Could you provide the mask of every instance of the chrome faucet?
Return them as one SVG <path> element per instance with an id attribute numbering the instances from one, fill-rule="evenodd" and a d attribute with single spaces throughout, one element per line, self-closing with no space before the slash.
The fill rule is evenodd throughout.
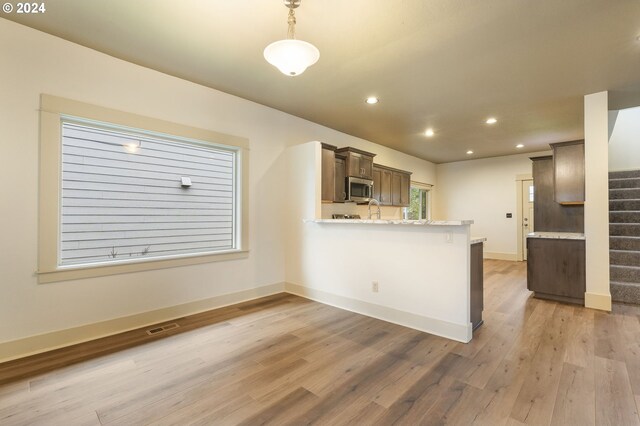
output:
<path id="1" fill-rule="evenodd" d="M 375 199 L 373 198 L 369 200 L 368 207 L 368 217 L 369 221 L 372 217 L 371 206 L 374 202 L 376 204 L 377 208 L 377 213 L 376 211 L 377 219 L 380 220 L 381 218 L 381 211 L 379 202 Z"/>

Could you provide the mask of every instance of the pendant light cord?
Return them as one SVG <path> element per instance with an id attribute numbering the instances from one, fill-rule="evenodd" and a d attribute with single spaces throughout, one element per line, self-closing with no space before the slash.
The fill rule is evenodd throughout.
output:
<path id="1" fill-rule="evenodd" d="M 287 19 L 288 25 L 288 29 L 287 38 L 290 39 L 295 39 L 295 25 L 296 23 L 295 12 L 293 8 L 289 8 L 288 21 Z"/>

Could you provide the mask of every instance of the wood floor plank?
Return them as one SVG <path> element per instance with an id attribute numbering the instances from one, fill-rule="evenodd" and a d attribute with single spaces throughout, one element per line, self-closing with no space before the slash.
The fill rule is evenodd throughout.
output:
<path id="1" fill-rule="evenodd" d="M 532 379 L 524 382 L 510 416 L 523 423 L 532 425 L 549 424 L 552 414 L 562 370 L 562 365 L 565 355 L 568 325 L 573 313 L 573 307 L 566 305 L 557 305 L 553 315 L 549 320 L 538 349 L 532 361 L 530 372 Z"/>
<path id="2" fill-rule="evenodd" d="M 461 358 L 459 355 L 449 353 L 429 371 L 422 375 L 416 383 L 400 395 L 394 403 L 389 408 L 383 416 L 376 421 L 376 425 L 401 424 L 419 424 L 423 416 L 437 401 L 441 393 L 454 384 L 455 379 L 447 375 Z"/>
<path id="3" fill-rule="evenodd" d="M 585 368 L 567 363 L 564 363 L 552 416 L 551 425 L 556 426 L 566 426 L 570 425 L 583 426 L 595 425 L 595 376 L 593 368 Z"/>
<path id="4" fill-rule="evenodd" d="M 631 386 L 629 381 L 625 363 L 614 359 L 604 358 L 597 356 L 594 363 L 595 367 L 595 406 L 596 424 L 600 426 L 615 426 L 620 425 L 631 426 L 640 425 L 640 418 L 638 412 L 638 408 L 631 392 Z"/>
<path id="5" fill-rule="evenodd" d="M 572 320 L 569 326 L 566 352 L 564 362 L 585 368 L 592 368 L 593 364 L 595 347 L 594 329 L 595 311 L 588 309 L 576 309 Z"/>
<path id="6" fill-rule="evenodd" d="M 485 259 L 485 324 L 475 332 L 471 344 L 463 344 L 283 293 L 175 320 L 179 327 L 160 337 L 149 336 L 141 329 L 0 365 L 0 424 L 5 425 L 116 425 L 306 424 L 329 425 L 449 424 L 460 425 L 640 425 L 640 307 L 614 304 L 612 314 L 534 298 L 526 289 L 526 263 Z"/>
<path id="7" fill-rule="evenodd" d="M 268 424 L 275 425 L 286 424 L 296 418 L 298 413 L 309 409 L 317 403 L 318 397 L 304 388 L 301 387 L 294 390 L 269 406 L 240 423 L 241 426 L 268 425 Z"/>
<path id="8" fill-rule="evenodd" d="M 384 414 L 385 408 L 373 402 L 371 402 L 353 414 L 346 413 L 333 421 L 332 426 L 362 425 L 370 425 L 375 424 L 380 417 Z"/>

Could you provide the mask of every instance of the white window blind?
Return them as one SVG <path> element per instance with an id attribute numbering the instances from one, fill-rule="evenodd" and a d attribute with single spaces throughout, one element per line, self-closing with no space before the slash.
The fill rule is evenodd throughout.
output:
<path id="1" fill-rule="evenodd" d="M 62 121 L 62 192 L 59 261 L 60 265 L 76 265 L 106 262 L 117 262 L 231 250 L 237 248 L 236 213 L 236 153 L 233 149 L 159 136 L 111 129 L 97 125 Z"/>

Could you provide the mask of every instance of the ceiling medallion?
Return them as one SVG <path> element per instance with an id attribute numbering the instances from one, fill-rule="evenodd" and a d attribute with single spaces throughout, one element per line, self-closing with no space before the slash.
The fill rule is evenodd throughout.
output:
<path id="1" fill-rule="evenodd" d="M 268 62 L 276 67 L 284 74 L 290 76 L 295 76 L 301 74 L 310 66 L 314 64 L 318 61 L 320 54 L 318 49 L 313 45 L 307 42 L 295 39 L 295 27 L 296 21 L 294 9 L 300 6 L 301 0 L 284 0 L 284 5 L 289 8 L 288 21 L 288 30 L 287 39 L 277 41 L 270 44 L 264 49 L 264 57 Z"/>

